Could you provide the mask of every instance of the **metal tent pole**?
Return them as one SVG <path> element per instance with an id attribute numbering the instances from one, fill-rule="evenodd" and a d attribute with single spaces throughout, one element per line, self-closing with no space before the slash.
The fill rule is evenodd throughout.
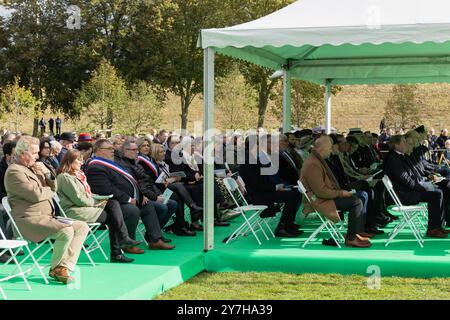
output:
<path id="1" fill-rule="evenodd" d="M 284 69 L 283 72 L 283 131 L 284 133 L 292 131 L 291 130 L 291 116 L 292 118 L 291 109 L 291 73 L 289 69 Z"/>
<path id="2" fill-rule="evenodd" d="M 204 174 L 203 189 L 203 201 L 204 215 L 203 219 L 204 225 L 204 252 L 214 249 L 214 164 L 214 48 L 206 48 L 204 52 L 204 138 L 203 170 Z"/>
<path id="3" fill-rule="evenodd" d="M 326 134 L 330 134 L 331 132 L 331 80 L 329 79 L 328 78 L 325 82 L 326 91 L 325 96 L 325 108 L 326 122 L 325 126 L 326 132 Z"/>

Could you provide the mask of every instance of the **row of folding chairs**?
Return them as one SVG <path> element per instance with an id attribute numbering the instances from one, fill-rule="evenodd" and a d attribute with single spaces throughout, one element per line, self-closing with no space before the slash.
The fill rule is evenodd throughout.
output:
<path id="1" fill-rule="evenodd" d="M 15 268 L 9 275 L 0 279 L 0 283 L 15 277 L 21 276 L 24 280 L 28 290 L 32 290 L 26 278 L 31 274 L 32 270 L 37 269 L 40 275 L 46 284 L 50 283 L 42 270 L 47 266 L 41 266 L 40 262 L 53 248 L 53 244 L 50 237 L 39 243 L 34 243 L 34 247 L 32 250 L 30 247 L 31 242 L 24 239 L 12 215 L 10 205 L 7 197 L 2 198 L 2 204 L 7 214 L 16 238 L 15 240 L 7 240 L 3 232 L 1 232 L 0 245 L 0 256 L 7 253 L 11 256 L 5 264 L 14 262 Z M 101 252 L 107 262 L 108 258 L 101 245 L 108 235 L 108 228 L 98 235 L 96 233 L 102 224 L 98 223 L 88 223 L 89 231 L 85 244 L 82 248 L 92 266 L 96 266 L 90 254 L 97 249 Z M 59 209 L 61 218 L 69 219 L 60 204 L 60 199 L 55 192 L 54 198 L 55 202 Z M 25 257 L 18 262 L 17 253 L 23 249 Z M 7 298 L 4 291 L 0 286 L 0 292 L 3 298 Z M 31 260 L 31 266 L 25 267 L 26 263 Z M 42 253 L 37 257 L 38 252 Z"/>
<path id="2" fill-rule="evenodd" d="M 257 206 L 248 204 L 237 183 L 233 178 L 228 177 L 224 179 L 224 183 L 236 206 L 235 210 L 240 212 L 244 220 L 227 239 L 226 244 L 241 237 L 251 234 L 255 237 L 256 241 L 261 245 L 261 241 L 257 233 L 259 230 L 268 241 L 267 232 L 274 236 L 267 220 L 260 217 L 260 213 L 268 207 L 266 206 Z M 382 180 L 385 187 L 391 197 L 394 201 L 395 205 L 391 207 L 392 211 L 398 214 L 400 218 L 397 224 L 389 234 L 385 242 L 386 247 L 391 244 L 400 232 L 405 230 L 409 230 L 417 241 L 420 247 L 424 247 L 424 239 L 423 234 L 426 232 L 428 215 L 427 207 L 423 204 L 408 206 L 403 205 L 395 192 L 391 181 L 388 176 L 384 176 Z M 319 221 L 319 225 L 304 242 L 302 246 L 304 248 L 321 234 L 325 232 L 330 237 L 334 240 L 338 247 L 341 248 L 345 241 L 343 234 L 346 230 L 348 223 L 346 217 L 338 223 L 334 223 L 316 211 L 310 214 L 316 215 Z M 302 183 L 298 180 L 298 190 L 311 205 L 311 200 L 305 188 Z"/>

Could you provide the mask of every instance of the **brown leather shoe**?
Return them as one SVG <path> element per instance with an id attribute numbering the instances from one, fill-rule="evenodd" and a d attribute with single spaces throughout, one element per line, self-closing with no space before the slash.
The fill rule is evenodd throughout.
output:
<path id="1" fill-rule="evenodd" d="M 123 251 L 127 253 L 134 254 L 142 254 L 146 251 L 144 250 L 134 246 L 130 246 L 132 247 L 126 247 L 122 248 Z"/>
<path id="2" fill-rule="evenodd" d="M 361 232 L 356 235 L 358 235 L 364 238 L 367 238 L 364 240 L 369 240 L 367 239 L 372 238 L 376 235 L 374 234 L 372 234 L 367 232 Z"/>
<path id="3" fill-rule="evenodd" d="M 430 237 L 439 238 L 444 238 L 448 237 L 448 233 L 446 233 L 441 231 L 441 228 L 439 228 L 432 230 L 428 230 L 426 234 L 426 236 Z"/>
<path id="4" fill-rule="evenodd" d="M 173 245 L 169 245 L 160 239 L 160 240 L 156 241 L 158 242 L 152 243 L 148 243 L 149 249 L 166 250 L 171 250 L 175 248 L 175 246 Z"/>
<path id="5" fill-rule="evenodd" d="M 450 230 L 449 230 L 442 228 L 440 229 L 442 233 L 449 234 L 450 234 Z"/>
<path id="6" fill-rule="evenodd" d="M 357 235 L 354 240 L 349 240 L 346 236 L 345 241 L 345 246 L 349 247 L 362 248 L 367 248 L 371 246 L 372 245 L 370 241 L 368 239 L 367 241 L 361 240 Z"/>
<path id="7" fill-rule="evenodd" d="M 62 266 L 58 266 L 49 271 L 49 276 L 56 280 L 61 282 L 65 284 L 69 284 L 73 282 L 74 280 L 74 278 L 70 276 L 67 268 Z"/>

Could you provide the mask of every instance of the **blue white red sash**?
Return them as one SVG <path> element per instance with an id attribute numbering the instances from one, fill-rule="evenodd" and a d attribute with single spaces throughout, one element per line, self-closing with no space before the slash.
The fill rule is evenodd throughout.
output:
<path id="1" fill-rule="evenodd" d="M 146 164 L 153 172 L 156 178 L 157 177 L 159 176 L 157 167 L 148 157 L 141 155 L 139 155 L 138 158 L 138 162 L 142 162 Z"/>
<path id="2" fill-rule="evenodd" d="M 119 173 L 123 176 L 132 184 L 135 194 L 135 199 L 138 195 L 138 189 L 139 191 L 138 183 L 130 173 L 117 164 L 104 158 L 97 157 L 93 159 L 89 162 L 88 166 L 91 166 L 97 164 L 104 166 L 113 170 Z"/>

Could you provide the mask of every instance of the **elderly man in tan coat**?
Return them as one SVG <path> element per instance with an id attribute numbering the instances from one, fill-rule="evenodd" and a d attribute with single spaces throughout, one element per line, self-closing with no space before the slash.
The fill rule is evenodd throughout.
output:
<path id="1" fill-rule="evenodd" d="M 304 163 L 301 172 L 301 181 L 305 188 L 312 202 L 312 205 L 319 213 L 335 223 L 340 220 L 337 210 L 345 211 L 349 211 L 349 218 L 348 229 L 345 242 L 346 246 L 362 248 L 371 246 L 370 242 L 366 236 L 371 236 L 363 232 L 364 223 L 363 206 L 361 200 L 348 191 L 341 189 L 337 180 L 332 172 L 324 160 L 330 156 L 332 149 L 332 141 L 329 136 L 323 135 L 316 140 L 311 153 Z M 304 204 L 306 213 L 313 211 L 307 201 Z"/>
<path id="2" fill-rule="evenodd" d="M 49 237 L 55 240 L 49 276 L 66 284 L 74 280 L 69 274 L 69 270 L 73 271 L 89 229 L 85 222 L 75 221 L 69 221 L 63 222 L 56 219 L 54 215 L 55 211 L 52 199 L 56 186 L 56 181 L 43 163 L 37 162 L 39 149 L 39 140 L 25 135 L 17 142 L 16 153 L 13 162 L 8 168 L 5 175 L 5 186 L 12 211 L 12 215 L 23 237 L 31 242 L 39 242 Z"/>

